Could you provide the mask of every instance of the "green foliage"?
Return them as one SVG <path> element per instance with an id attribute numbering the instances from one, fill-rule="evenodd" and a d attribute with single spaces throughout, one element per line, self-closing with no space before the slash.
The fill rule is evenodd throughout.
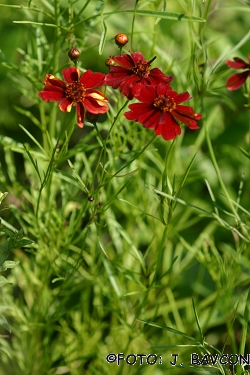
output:
<path id="1" fill-rule="evenodd" d="M 249 353 L 248 327 L 249 317 L 250 234 L 249 183 L 249 114 L 244 104 L 250 99 L 247 87 L 232 93 L 224 89 L 229 73 L 224 60 L 238 56 L 244 58 L 249 54 L 249 8 L 247 2 L 227 1 L 156 0 L 127 2 L 106 0 L 64 1 L 29 0 L 21 4 L 15 0 L 1 4 L 1 32 L 6 26 L 9 32 L 1 42 L 1 70 L 0 157 L 1 166 L 0 189 L 9 193 L 0 194 L 1 214 L 0 271 L 8 274 L 0 277 L 2 300 L 0 308 L 0 325 L 4 328 L 0 340 L 1 357 L 0 372 L 7 375 L 80 374 L 142 375 L 174 373 L 230 374 L 228 366 L 190 366 L 190 353 L 208 354 Z M 173 88 L 179 92 L 189 91 L 193 98 L 189 103 L 203 118 L 200 129 L 195 131 L 182 127 L 182 134 L 176 140 L 167 142 L 139 124 L 127 121 L 123 115 L 129 104 L 117 90 L 105 87 L 111 110 L 94 122 L 86 121 L 83 129 L 77 128 L 75 113 L 61 113 L 56 103 L 45 103 L 38 96 L 47 73 L 60 78 L 62 69 L 71 66 L 67 53 L 70 48 L 77 47 L 81 53 L 78 69 L 106 72 L 105 61 L 109 56 L 120 54 L 113 37 L 120 32 L 126 33 L 131 41 L 122 51 L 141 51 L 147 60 L 157 55 L 154 65 L 169 75 L 174 75 Z M 162 364 L 147 365 L 106 362 L 108 353 L 155 353 L 162 358 Z M 232 374 L 247 374 L 248 366 L 238 365 L 229 368 Z M 183 365 L 171 366 L 171 353 L 178 353 Z"/>

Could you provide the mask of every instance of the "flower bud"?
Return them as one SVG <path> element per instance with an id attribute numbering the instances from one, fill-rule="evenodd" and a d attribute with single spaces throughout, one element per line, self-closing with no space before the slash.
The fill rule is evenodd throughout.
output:
<path id="1" fill-rule="evenodd" d="M 98 120 L 99 116 L 99 114 L 95 114 L 88 111 L 86 111 L 86 118 L 89 122 L 94 123 Z"/>
<path id="2" fill-rule="evenodd" d="M 112 57 L 108 58 L 105 62 L 105 65 L 108 66 L 114 66 L 116 64 L 115 60 L 111 59 L 113 58 Z"/>
<path id="3" fill-rule="evenodd" d="M 73 48 L 69 50 L 68 55 L 71 60 L 71 61 L 75 62 L 76 61 L 80 58 L 80 51 L 78 49 L 74 48 Z"/>
<path id="4" fill-rule="evenodd" d="M 119 46 L 117 47 L 122 47 L 126 45 L 128 43 L 129 39 L 127 35 L 122 33 L 120 33 L 116 35 L 115 38 L 115 43 Z"/>

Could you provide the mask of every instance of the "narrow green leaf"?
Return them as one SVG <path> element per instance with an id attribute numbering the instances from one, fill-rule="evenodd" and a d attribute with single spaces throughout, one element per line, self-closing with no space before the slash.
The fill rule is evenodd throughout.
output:
<path id="1" fill-rule="evenodd" d="M 64 281 L 67 279 L 64 277 L 59 277 L 54 279 L 53 278 L 52 283 L 54 283 L 58 281 Z"/>
<path id="2" fill-rule="evenodd" d="M 11 358 L 10 354 L 1 344 L 0 346 L 0 350 L 6 354 L 9 358 Z"/>
<path id="3" fill-rule="evenodd" d="M 35 171 L 36 171 L 40 181 L 42 184 L 42 181 L 38 167 L 37 162 L 37 160 L 34 160 L 31 154 L 28 149 L 24 144 L 23 146 L 30 160 L 34 167 Z"/>
<path id="4" fill-rule="evenodd" d="M 102 55 L 105 44 L 107 33 L 107 27 L 104 21 L 103 20 L 102 25 L 103 31 L 101 37 L 99 47 L 99 55 Z"/>
<path id="5" fill-rule="evenodd" d="M 32 244 L 34 242 L 31 240 L 27 240 L 23 239 L 19 241 L 15 244 L 19 247 L 18 248 L 24 247 L 24 246 Z"/>
<path id="6" fill-rule="evenodd" d="M 83 188 L 84 192 L 88 194 L 88 190 L 86 186 L 83 181 L 79 175 L 76 171 L 74 165 L 70 162 L 72 161 L 68 160 L 68 163 L 73 172 L 73 173 L 79 182 L 80 186 Z"/>
<path id="7" fill-rule="evenodd" d="M 10 284 L 10 283 L 4 276 L 0 276 L 0 287 L 6 284 Z"/>
<path id="8" fill-rule="evenodd" d="M 60 26 L 58 26 L 54 24 L 44 23 L 40 22 L 28 21 L 13 21 L 13 23 L 20 24 L 29 24 L 41 26 L 45 26 L 55 28 L 60 28 L 64 30 L 64 31 L 68 31 L 67 29 Z"/>
<path id="9" fill-rule="evenodd" d="M 166 330 L 172 333 L 177 334 L 189 339 L 198 343 L 200 343 L 192 337 L 184 333 L 167 326 L 164 326 L 160 324 L 149 321 L 141 320 L 142 319 L 138 319 L 136 320 L 145 324 L 147 324 L 154 327 Z"/>
<path id="10" fill-rule="evenodd" d="M 13 108 L 18 112 L 30 119 L 34 124 L 40 128 L 41 128 L 41 124 L 40 123 L 37 119 L 30 111 L 26 110 L 23 109 L 19 107 L 14 105 Z"/>
<path id="11" fill-rule="evenodd" d="M 197 312 L 193 298 L 192 299 L 192 303 L 194 312 L 197 325 L 202 339 L 202 341 L 204 341 L 204 337 L 200 324 Z"/>
<path id="12" fill-rule="evenodd" d="M 100 246 L 100 247 L 104 254 L 107 258 L 109 260 L 111 260 L 109 256 L 108 255 L 107 251 L 106 251 L 104 246 L 102 242 L 100 240 L 98 241 Z"/>
<path id="13" fill-rule="evenodd" d="M 45 156 L 46 154 L 46 153 L 44 149 L 41 145 L 36 139 L 25 127 L 20 124 L 19 125 L 20 127 L 30 138 L 38 147 L 42 151 Z"/>
<path id="14" fill-rule="evenodd" d="M 154 17 L 164 19 L 169 19 L 177 21 L 202 22 L 206 22 L 206 20 L 202 18 L 190 15 L 191 16 L 186 15 L 182 13 L 172 12 L 163 12 L 157 11 L 159 12 L 147 10 L 136 10 L 136 15 L 143 16 Z M 123 11 L 109 12 L 103 14 L 106 15 L 110 15 L 114 14 L 117 15 L 118 13 L 129 14 L 134 14 L 134 10 L 121 10 Z"/>
<path id="15" fill-rule="evenodd" d="M 243 154 L 244 155 L 249 159 L 250 159 L 250 155 L 249 152 L 248 152 L 241 147 L 240 146 L 240 150 Z"/>
<path id="16" fill-rule="evenodd" d="M 3 263 L 3 267 L 9 268 L 13 268 L 17 266 L 20 262 L 19 261 L 15 262 L 17 261 L 6 261 Z"/>
<path id="17" fill-rule="evenodd" d="M 8 194 L 8 192 L 2 193 L 0 190 L 0 205 L 2 202 Z"/>
<path id="18" fill-rule="evenodd" d="M 114 290 L 118 297 L 118 298 L 122 298 L 123 295 L 119 281 L 119 280 L 115 273 L 111 262 L 104 259 L 103 262 L 111 284 L 112 285 Z"/>
<path id="19" fill-rule="evenodd" d="M 7 147 L 13 151 L 16 152 L 23 154 L 27 153 L 26 152 L 24 148 L 26 147 L 21 143 L 17 142 L 11 138 L 10 137 L 2 136 L 0 134 L 0 144 L 7 148 Z M 30 154 L 37 156 L 40 159 L 46 159 L 47 161 L 47 156 L 36 151 L 30 151 Z"/>
<path id="20" fill-rule="evenodd" d="M 4 261 L 5 262 L 9 255 L 9 253 L 8 248 L 7 250 L 5 249 L 1 249 L 0 254 L 0 272 L 2 272 L 6 270 L 7 268 L 4 266 L 3 265 Z M 6 247 L 8 246 L 8 242 L 6 246 Z"/>
<path id="21" fill-rule="evenodd" d="M 11 333 L 11 330 L 9 325 L 5 317 L 1 314 L 0 315 L 0 325 L 6 329 L 7 331 Z"/>

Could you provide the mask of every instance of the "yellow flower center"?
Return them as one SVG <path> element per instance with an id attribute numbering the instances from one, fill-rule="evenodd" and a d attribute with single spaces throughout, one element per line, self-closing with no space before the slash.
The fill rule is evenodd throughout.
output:
<path id="1" fill-rule="evenodd" d="M 176 107 L 176 103 L 172 97 L 166 96 L 161 95 L 154 99 L 153 106 L 154 107 L 161 110 L 161 111 L 168 112 L 172 112 Z"/>

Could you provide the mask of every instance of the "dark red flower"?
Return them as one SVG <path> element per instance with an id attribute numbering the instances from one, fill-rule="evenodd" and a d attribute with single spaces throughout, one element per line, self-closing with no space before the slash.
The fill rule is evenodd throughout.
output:
<path id="1" fill-rule="evenodd" d="M 234 58 L 234 61 L 227 60 L 226 63 L 230 68 L 237 69 L 244 69 L 245 71 L 241 73 L 237 73 L 228 78 L 226 85 L 227 89 L 231 91 L 239 89 L 245 82 L 250 74 L 250 56 L 248 56 L 248 63 L 243 60 L 240 58 Z"/>
<path id="2" fill-rule="evenodd" d="M 110 70 L 105 79 L 106 84 L 113 87 L 113 89 L 119 88 L 122 94 L 130 100 L 134 97 L 134 90 L 137 85 L 141 86 L 146 85 L 157 85 L 161 82 L 170 83 L 175 77 L 165 75 L 160 69 L 156 68 L 150 69 L 150 64 L 154 61 L 156 57 L 155 57 L 149 61 L 144 59 L 144 55 L 139 52 L 129 53 L 131 54 L 122 54 L 119 56 L 114 56 L 110 57 L 120 66 L 110 66 Z"/>
<path id="3" fill-rule="evenodd" d="M 137 121 L 143 124 L 144 127 L 154 129 L 156 135 L 161 135 L 166 140 L 170 140 L 176 138 L 176 136 L 181 134 L 181 129 L 176 119 L 185 124 L 191 129 L 198 129 L 197 120 L 201 119 L 202 115 L 194 112 L 192 107 L 180 105 L 179 104 L 190 99 L 191 98 L 188 92 L 186 92 L 179 94 L 177 92 L 173 91 L 169 84 L 161 83 L 157 86 L 142 86 L 134 92 L 134 96 L 142 103 L 129 104 L 129 108 L 131 111 L 124 114 L 127 119 Z"/>
<path id="4" fill-rule="evenodd" d="M 104 79 L 105 75 L 101 73 L 94 73 L 90 70 L 88 70 L 80 76 L 80 70 L 74 67 L 70 67 L 62 71 L 66 83 L 60 79 L 56 78 L 51 74 L 47 74 L 44 83 L 45 85 L 44 90 L 40 91 L 38 95 L 45 101 L 59 102 L 59 109 L 64 112 L 71 112 L 72 106 L 76 106 L 77 120 L 77 124 L 81 129 L 84 125 L 85 109 L 92 114 L 101 114 L 106 113 L 109 109 L 107 105 L 108 100 L 101 91 L 95 89 L 95 88 L 104 84 Z"/>

